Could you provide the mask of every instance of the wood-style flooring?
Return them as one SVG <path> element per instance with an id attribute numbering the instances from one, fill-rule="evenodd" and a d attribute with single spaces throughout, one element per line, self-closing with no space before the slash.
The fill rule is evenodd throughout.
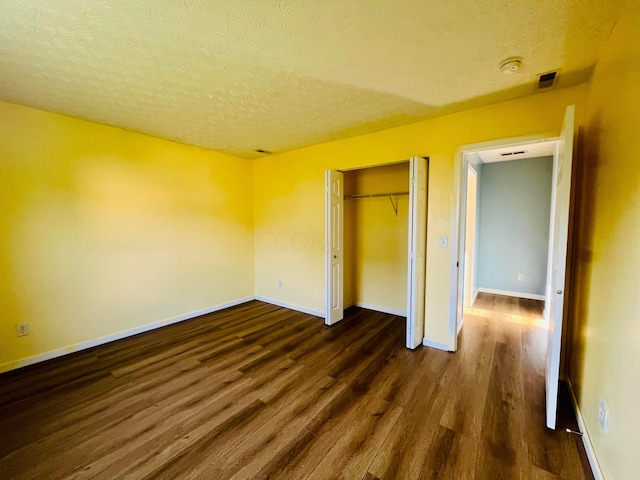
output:
<path id="1" fill-rule="evenodd" d="M 319 318 L 256 301 L 33 366 L 0 375 L 0 478 L 5 479 L 192 479 L 498 479 L 586 479 L 579 438 L 563 431 L 547 431 L 544 416 L 544 372 L 545 330 L 484 309 L 492 302 L 491 308 L 505 307 L 514 316 L 527 318 L 539 315 L 530 304 L 515 314 L 506 297 L 480 299 L 473 314 L 467 314 L 457 354 L 422 347 L 413 352 L 404 347 L 405 319 L 364 309 L 349 309 L 343 322 L 327 328 Z"/>

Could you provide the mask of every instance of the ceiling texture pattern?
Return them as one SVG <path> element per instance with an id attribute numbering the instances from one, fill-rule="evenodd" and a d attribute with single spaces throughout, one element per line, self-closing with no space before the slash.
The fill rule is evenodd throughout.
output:
<path id="1" fill-rule="evenodd" d="M 279 152 L 392 127 L 464 109 L 532 94 L 539 74 L 561 68 L 557 88 L 587 81 L 602 41 L 610 34 L 618 11 L 617 2 L 606 0 L 454 0 L 450 1 L 420 0 L 195 1 L 185 0 L 1 0 L 0 5 L 0 99 L 250 158 L 258 157 L 257 149 Z M 497 67 L 505 57 L 523 56 L 523 68 L 515 75 L 502 75 Z"/>

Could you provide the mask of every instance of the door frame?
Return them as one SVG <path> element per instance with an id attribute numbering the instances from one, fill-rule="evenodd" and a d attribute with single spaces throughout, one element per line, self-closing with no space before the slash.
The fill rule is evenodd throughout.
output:
<path id="1" fill-rule="evenodd" d="M 473 241 L 472 248 L 468 248 L 465 244 L 464 255 L 464 295 L 465 299 L 462 304 L 465 306 L 472 306 L 474 299 L 474 278 L 476 274 L 475 262 L 477 245 L 476 246 L 477 230 L 478 186 L 478 173 L 473 164 L 469 163 L 467 167 L 467 176 L 472 175 L 475 179 L 476 188 L 475 193 L 474 206 L 476 210 L 472 217 L 467 210 L 465 217 L 465 229 L 469 228 L 471 217 L 473 220 Z M 469 187 L 468 176 L 467 181 L 467 186 L 466 205 L 468 210 L 469 204 L 468 185 Z M 465 231 L 465 239 L 470 239 L 469 231 Z M 462 326 L 460 322 L 457 327 L 459 332 Z M 467 265 L 467 260 L 470 260 L 470 265 Z"/>
<path id="2" fill-rule="evenodd" d="M 560 139 L 557 133 L 545 133 L 487 141 L 460 146 L 456 153 L 454 163 L 454 207 L 452 218 L 450 267 L 450 297 L 449 301 L 448 350 L 453 352 L 457 351 L 458 330 L 462 322 L 464 291 L 464 256 L 466 225 L 466 210 L 469 157 L 471 153 L 491 149 L 516 147 L 520 145 L 553 141 L 557 143 Z"/>

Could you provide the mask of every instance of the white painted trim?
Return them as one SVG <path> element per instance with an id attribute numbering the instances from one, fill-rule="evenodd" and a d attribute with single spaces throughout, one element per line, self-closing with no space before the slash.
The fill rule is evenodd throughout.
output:
<path id="1" fill-rule="evenodd" d="M 464 314 L 463 316 L 458 324 L 457 331 L 458 336 L 463 326 L 464 322 Z"/>
<path id="2" fill-rule="evenodd" d="M 459 256 L 460 238 L 462 231 L 464 218 L 460 218 L 464 212 L 462 209 L 462 197 L 466 188 L 465 180 L 467 171 L 463 148 L 456 152 L 454 159 L 454 202 L 452 214 L 452 229 L 450 233 L 450 240 L 449 244 L 450 250 L 449 309 L 449 345 L 447 350 L 452 351 L 457 351 L 458 295 L 464 292 L 459 292 L 459 265 L 462 260 Z"/>
<path id="3" fill-rule="evenodd" d="M 545 301 L 545 295 L 525 293 L 520 292 L 510 291 L 495 289 L 480 287 L 477 292 L 507 296 L 527 299 Z"/>
<path id="4" fill-rule="evenodd" d="M 393 315 L 405 317 L 407 316 L 406 310 L 402 310 L 385 307 L 371 304 L 362 302 L 356 302 L 354 305 L 358 307 L 376 311 Z"/>
<path id="5" fill-rule="evenodd" d="M 580 409 L 575 394 L 571 381 L 568 377 L 567 382 L 571 399 L 575 410 L 579 430 L 582 434 L 582 439 L 592 472 L 596 480 L 604 480 L 604 476 L 598 461 L 592 444 Z"/>
<path id="6" fill-rule="evenodd" d="M 546 133 L 543 133 L 510 138 L 487 141 L 461 146 L 458 150 L 461 154 L 470 153 L 504 147 L 517 146 L 525 144 L 541 143 L 544 142 L 555 141 L 559 139 L 557 132 L 550 132 Z"/>
<path id="7" fill-rule="evenodd" d="M 424 346 L 430 347 L 449 352 L 451 351 L 448 344 L 432 341 L 430 340 L 425 337 L 422 342 Z"/>
<path id="8" fill-rule="evenodd" d="M 125 330 L 101 337 L 32 356 L 12 361 L 0 365 L 0 373 L 5 372 L 52 359 L 128 337 L 194 318 L 228 308 L 242 304 L 255 299 L 252 295 L 228 302 L 166 319 Z"/>
<path id="9" fill-rule="evenodd" d="M 324 319 L 325 317 L 325 313 L 321 311 L 311 309 L 304 307 L 291 304 L 277 300 L 266 297 L 260 296 L 256 296 L 255 299 L 263 302 L 282 307 L 320 317 Z"/>

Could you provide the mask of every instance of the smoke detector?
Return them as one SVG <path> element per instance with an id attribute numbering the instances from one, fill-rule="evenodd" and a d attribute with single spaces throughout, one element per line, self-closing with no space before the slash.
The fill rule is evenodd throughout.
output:
<path id="1" fill-rule="evenodd" d="M 509 57 L 501 62 L 499 67 L 501 72 L 506 75 L 510 75 L 518 72 L 521 67 L 522 63 L 522 57 Z"/>

